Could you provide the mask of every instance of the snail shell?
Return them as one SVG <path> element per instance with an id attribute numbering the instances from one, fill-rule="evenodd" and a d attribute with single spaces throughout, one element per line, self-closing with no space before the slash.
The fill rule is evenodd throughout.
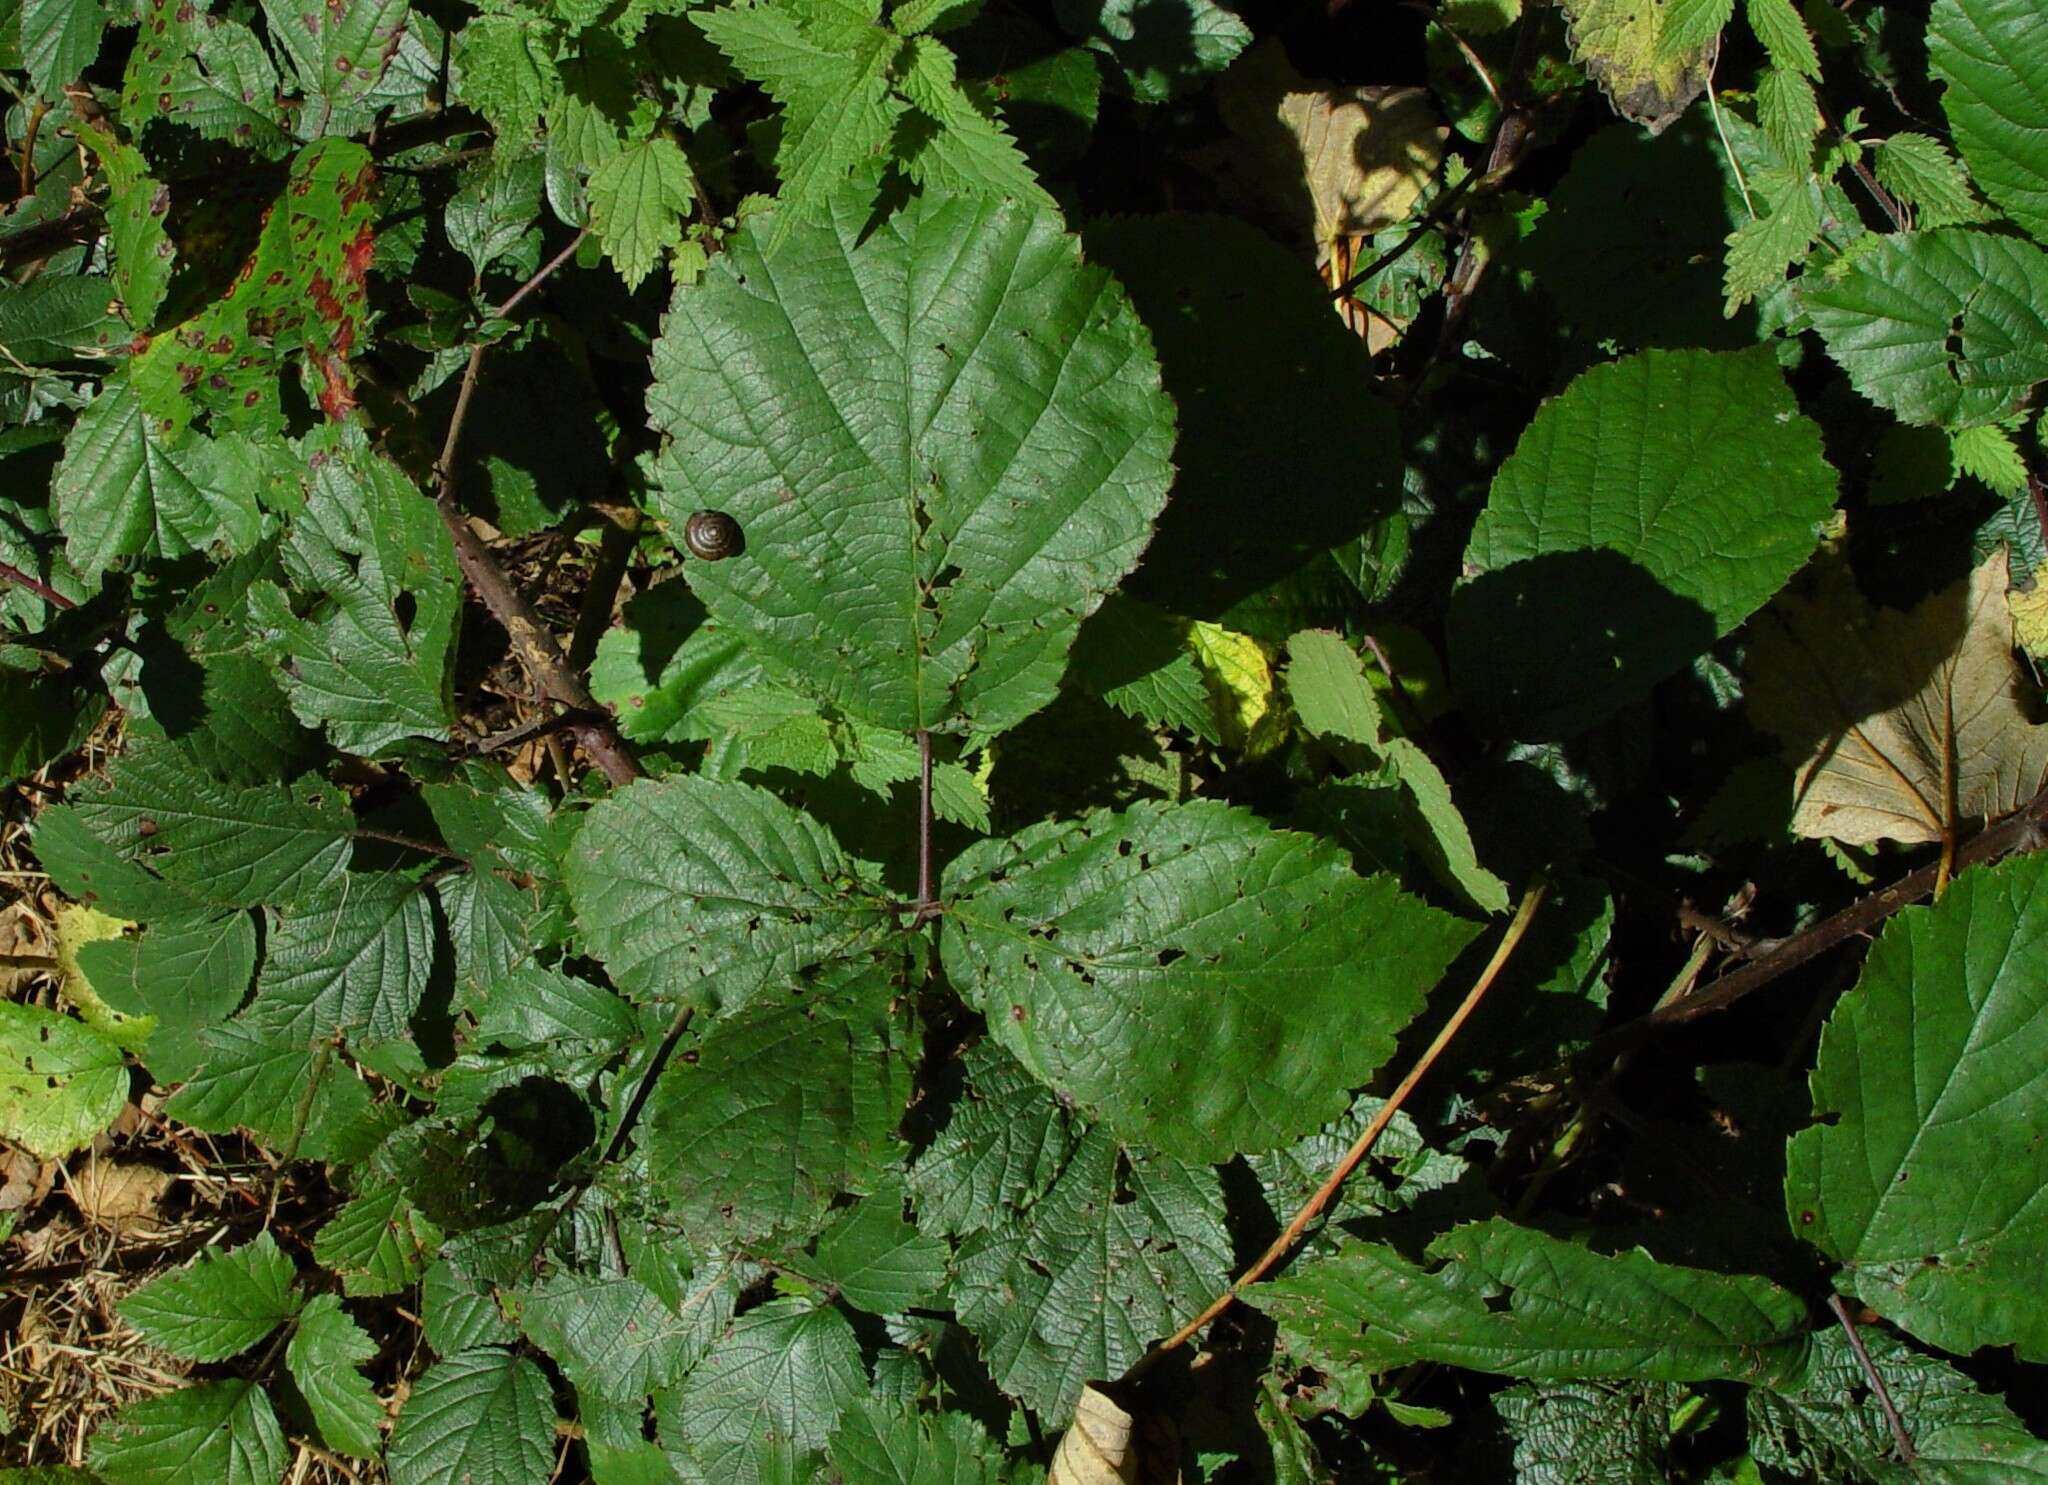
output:
<path id="1" fill-rule="evenodd" d="M 744 548 L 744 534 L 737 520 L 724 512 L 704 510 L 695 512 L 687 518 L 683 531 L 683 544 L 690 555 L 704 561 L 719 561 L 737 554 Z"/>

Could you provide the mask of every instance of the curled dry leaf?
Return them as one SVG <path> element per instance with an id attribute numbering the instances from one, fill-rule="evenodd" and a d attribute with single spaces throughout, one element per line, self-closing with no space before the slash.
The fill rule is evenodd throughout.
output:
<path id="1" fill-rule="evenodd" d="M 161 1225 L 161 1203 L 173 1180 L 168 1173 L 146 1165 L 93 1160 L 68 1176 L 67 1191 L 83 1217 L 94 1225 L 131 1233 Z"/>
<path id="2" fill-rule="evenodd" d="M 1864 846 L 1884 839 L 1921 844 L 1952 840 L 1962 822 L 1997 818 L 2029 800 L 2048 780 L 2048 727 L 2032 723 L 2019 700 L 2006 553 L 2000 550 L 1962 580 L 1906 612 L 1871 608 L 1839 562 L 1824 565 L 1811 595 L 1785 594 L 1756 621 L 1749 661 L 1748 702 L 1753 719 L 1784 742 L 1796 763 L 1794 831 Z"/>
<path id="3" fill-rule="evenodd" d="M 1139 1479 L 1137 1452 L 1133 1445 L 1135 1422 L 1133 1416 L 1095 1386 L 1087 1386 L 1081 1394 L 1073 1420 L 1060 1442 L 1048 1476 L 1048 1485 L 1132 1485 Z"/>

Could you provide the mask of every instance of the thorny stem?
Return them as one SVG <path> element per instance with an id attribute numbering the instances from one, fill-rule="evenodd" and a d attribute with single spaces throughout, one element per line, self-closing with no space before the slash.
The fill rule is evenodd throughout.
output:
<path id="1" fill-rule="evenodd" d="M 501 624 L 543 698 L 579 714 L 572 731 L 613 785 L 622 785 L 640 777 L 640 767 L 610 718 L 599 708 L 530 603 L 519 593 L 467 520 L 454 498 L 455 457 L 482 367 L 485 347 L 479 343 L 472 349 L 462 377 L 442 450 L 435 466 L 434 503 L 451 538 L 459 567 L 478 598 Z M 585 228 L 492 312 L 493 318 L 504 318 L 575 254 L 588 232 Z"/>
<path id="2" fill-rule="evenodd" d="M 1369 1154 L 1386 1127 L 1486 995 L 1524 937 L 1550 886 L 1539 878 L 1527 889 L 1499 945 L 1467 995 L 1316 1192 L 1303 1205 L 1255 1263 L 1193 1319 L 1146 1354 L 1119 1380 L 1126 1383 L 1137 1380 L 1164 1356 L 1188 1341 L 1286 1256 L 1310 1224 L 1323 1211 L 1358 1164 Z"/>
<path id="3" fill-rule="evenodd" d="M 1800 933 L 1780 941 L 1747 964 L 1721 976 L 1700 989 L 1618 1027 L 1593 1041 L 1579 1060 L 1586 1069 L 1604 1065 L 1669 1029 L 1721 1011 L 1844 941 L 1871 932 L 1897 911 L 1934 892 L 1944 864 L 1938 860 L 1914 871 L 1889 886 L 1873 892 Z M 1979 832 L 1952 854 L 1954 872 L 2010 854 L 2030 853 L 2048 842 L 2043 828 L 2048 819 L 2048 788 L 2016 811 Z"/>
<path id="4" fill-rule="evenodd" d="M 0 579 L 20 587 L 59 609 L 68 610 L 78 606 L 75 602 L 28 573 L 10 563 L 0 561 Z"/>
<path id="5" fill-rule="evenodd" d="M 1901 1462 L 1910 1468 L 1917 1462 L 1917 1452 L 1889 1393 L 1886 1383 L 1869 1356 L 1853 1318 L 1839 1295 L 1830 1295 L 1827 1302 L 1843 1329 L 1850 1346 L 1879 1406 L 1898 1449 Z"/>

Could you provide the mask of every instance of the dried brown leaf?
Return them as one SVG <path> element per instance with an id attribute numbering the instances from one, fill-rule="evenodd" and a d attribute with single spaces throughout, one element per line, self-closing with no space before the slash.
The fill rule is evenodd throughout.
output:
<path id="1" fill-rule="evenodd" d="M 2048 780 L 2048 727 L 2032 723 L 2019 699 L 2006 555 L 2000 551 L 1954 585 L 1907 612 L 1871 608 L 1839 562 L 1824 566 L 1812 595 L 1784 594 L 1756 621 L 1748 669 L 1748 705 L 1754 721 L 1783 740 L 1796 763 L 1794 831 L 1863 846 L 1882 840 L 1927 844 L 1953 838 L 1963 823 L 1996 818 L 2027 802 Z"/>

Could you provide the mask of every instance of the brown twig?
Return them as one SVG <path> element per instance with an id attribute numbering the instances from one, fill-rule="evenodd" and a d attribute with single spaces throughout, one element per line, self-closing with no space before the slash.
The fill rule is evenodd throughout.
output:
<path id="1" fill-rule="evenodd" d="M 58 609 L 69 610 L 78 606 L 75 602 L 35 577 L 12 564 L 0 560 L 0 579 L 26 590 Z"/>
<path id="2" fill-rule="evenodd" d="M 1910 1468 L 1917 1462 L 1917 1452 L 1889 1393 L 1887 1385 L 1868 1354 L 1854 1320 L 1839 1295 L 1830 1295 L 1827 1303 L 1839 1322 L 1898 1448 L 1901 1462 Z"/>
<path id="3" fill-rule="evenodd" d="M 1164 1356 L 1188 1341 L 1285 1257 L 1371 1149 L 1407 1099 L 1486 995 L 1525 935 L 1548 889 L 1548 883 L 1540 880 L 1529 887 L 1496 950 L 1467 995 L 1315 1193 L 1302 1206 L 1259 1258 L 1194 1318 L 1143 1356 L 1120 1381 L 1133 1382 Z"/>
<path id="4" fill-rule="evenodd" d="M 609 624 L 617 595 L 639 539 L 642 517 L 637 506 L 627 505 L 605 512 L 598 554 L 591 571 L 567 653 L 570 668 L 580 674 L 586 671 Z"/>
<path id="5" fill-rule="evenodd" d="M 19 175 L 19 197 L 25 198 L 34 193 L 36 173 L 34 167 L 35 150 L 41 125 L 49 110 L 48 105 L 39 100 L 30 109 L 25 126 Z"/>
<path id="6" fill-rule="evenodd" d="M 615 787 L 640 777 L 640 767 L 612 720 L 600 709 L 533 607 L 512 583 L 468 521 L 454 498 L 455 457 L 480 375 L 486 346 L 474 345 L 464 370 L 442 449 L 435 466 L 434 502 L 453 543 L 457 562 L 472 590 L 505 630 L 515 653 L 529 672 L 541 697 L 578 715 L 570 730 Z M 492 311 L 493 318 L 505 318 L 575 254 L 588 232 L 584 230 Z"/>
<path id="7" fill-rule="evenodd" d="M 1848 939 L 1868 934 L 1899 910 L 1933 893 L 1944 863 L 1938 861 L 1919 868 L 1894 883 L 1869 894 L 1691 994 L 1664 1005 L 1597 1038 L 1582 1055 L 1581 1064 L 1588 1068 L 1602 1066 L 1669 1029 L 1721 1011 Z M 1957 871 L 2007 855 L 2038 850 L 2044 842 L 2043 825 L 2048 819 L 2048 789 L 2044 789 L 2023 807 L 1979 832 L 1953 854 Z"/>

